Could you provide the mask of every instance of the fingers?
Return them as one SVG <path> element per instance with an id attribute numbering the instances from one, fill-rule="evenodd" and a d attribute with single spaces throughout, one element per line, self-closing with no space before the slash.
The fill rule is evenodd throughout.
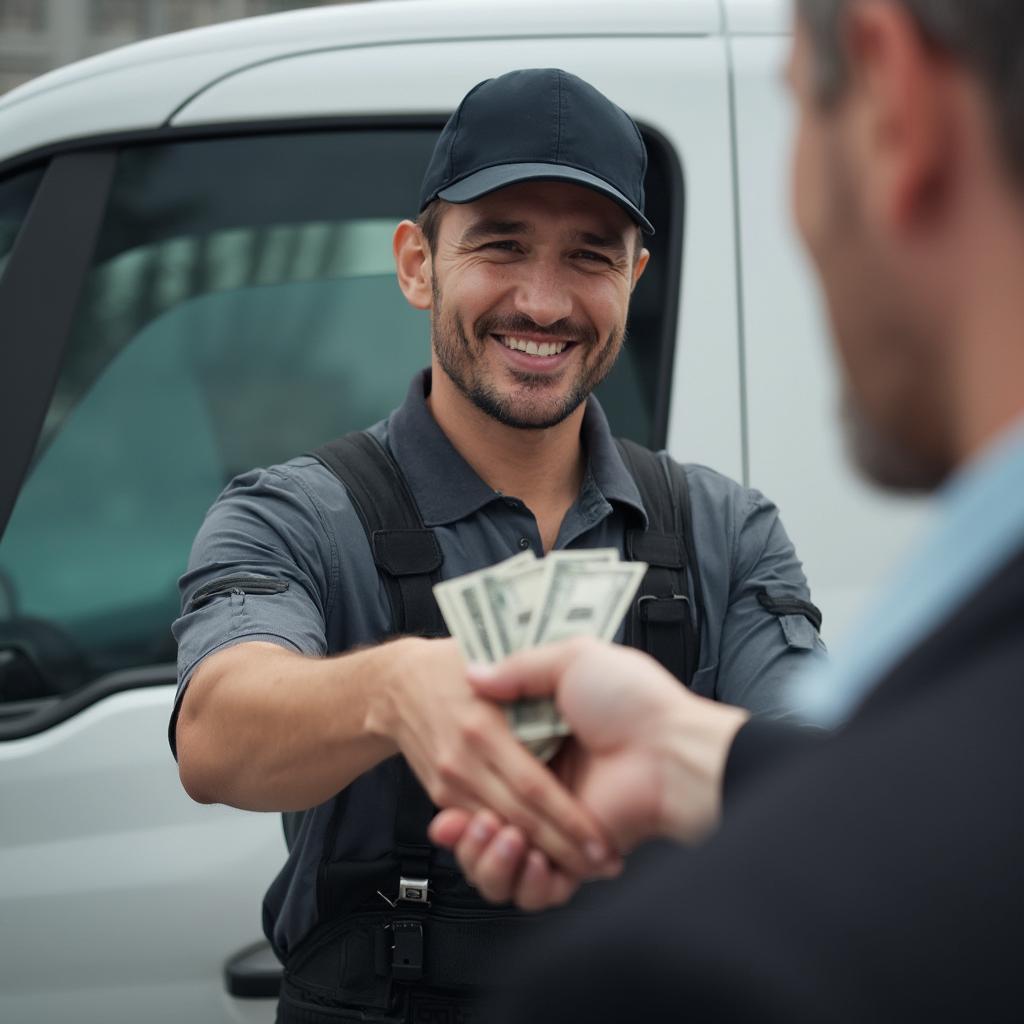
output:
<path id="1" fill-rule="evenodd" d="M 471 883 L 491 902 L 500 903 L 508 902 L 512 897 L 528 851 L 527 841 L 521 830 L 511 825 L 502 826 L 494 832 L 485 831 L 490 823 L 483 823 L 479 832 L 474 832 L 472 824 L 456 850 L 460 863 L 472 866 L 464 869 Z"/>
<path id="2" fill-rule="evenodd" d="M 435 844 L 449 849 L 453 849 L 465 831 L 473 816 L 468 810 L 453 807 L 441 811 L 435 816 L 428 829 L 428 835 L 431 841 Z"/>
<path id="3" fill-rule="evenodd" d="M 526 650 L 510 656 L 497 665 L 471 664 L 467 666 L 467 676 L 474 689 L 479 695 L 492 700 L 506 701 L 522 697 L 545 696 L 556 692 L 559 681 L 567 669 L 581 653 L 592 646 L 599 646 L 599 642 L 588 638 L 577 638 L 567 641 Z"/>
<path id="4" fill-rule="evenodd" d="M 561 905 L 567 902 L 578 886 L 578 881 L 563 873 L 552 868 L 546 858 L 538 850 L 530 850 L 526 857 L 525 863 L 515 888 L 514 901 L 522 910 L 535 911 Z"/>
<path id="5" fill-rule="evenodd" d="M 498 817 L 516 826 L 525 834 L 531 845 L 539 848 L 557 865 L 574 875 L 588 877 L 602 873 L 613 856 L 600 828 L 589 812 L 564 787 L 553 774 L 517 743 L 511 750 L 501 745 L 493 751 L 491 765 L 494 769 L 475 792 L 483 805 L 493 810 Z"/>
<path id="6" fill-rule="evenodd" d="M 470 817 L 461 812 L 458 824 L 462 832 L 453 850 L 468 880 L 491 902 L 503 903 L 512 900 L 524 910 L 539 910 L 566 902 L 578 886 L 579 882 L 570 876 L 551 867 L 550 862 L 539 850 L 528 848 L 524 834 L 514 826 L 504 825 L 490 812 L 482 811 Z M 455 823 L 455 815 L 450 815 L 445 828 Z"/>
<path id="7" fill-rule="evenodd" d="M 420 779 L 433 777 L 442 784 L 427 788 L 433 800 L 442 808 L 458 807 L 471 812 L 483 807 L 493 810 L 498 817 L 522 830 L 531 845 L 539 847 L 556 865 L 575 875 L 586 877 L 602 873 L 612 852 L 596 819 L 540 761 L 533 757 L 511 733 L 502 714 L 489 704 L 473 723 L 462 725 L 463 735 L 452 754 L 440 757 L 422 748 L 421 738 L 415 737 L 406 755 Z M 451 832 L 465 826 L 465 819 L 441 818 L 437 826 L 442 845 L 451 845 Z"/>

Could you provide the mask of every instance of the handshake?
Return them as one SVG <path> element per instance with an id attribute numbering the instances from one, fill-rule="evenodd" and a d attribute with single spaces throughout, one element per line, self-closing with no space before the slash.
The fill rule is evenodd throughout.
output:
<path id="1" fill-rule="evenodd" d="M 721 776 L 730 743 L 748 713 L 695 696 L 646 654 L 610 643 L 647 569 L 642 563 L 621 563 L 615 550 L 581 552 L 557 552 L 538 560 L 529 552 L 485 570 L 440 583 L 434 590 L 446 622 L 469 666 L 466 673 L 475 698 L 500 706 L 512 731 L 534 756 L 548 763 L 532 772 L 525 765 L 505 776 L 501 800 L 520 789 L 516 813 L 504 812 L 483 795 L 482 776 L 474 776 L 476 797 L 463 805 L 457 798 L 443 801 L 429 831 L 432 841 L 453 850 L 468 880 L 491 902 L 513 901 L 524 909 L 540 909 L 566 901 L 582 880 L 616 873 L 621 855 L 643 840 L 660 835 L 693 842 L 711 829 L 719 817 Z M 589 857 L 590 870 L 581 868 L 582 856 L 566 857 L 566 835 L 580 848 L 605 850 Z M 494 767 L 498 740 L 487 740 L 482 768 Z"/>

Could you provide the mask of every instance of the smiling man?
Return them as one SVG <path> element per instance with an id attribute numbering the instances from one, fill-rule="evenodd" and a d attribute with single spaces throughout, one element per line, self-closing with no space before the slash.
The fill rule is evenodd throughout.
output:
<path id="1" fill-rule="evenodd" d="M 697 567 L 683 560 L 681 536 L 660 532 L 664 574 L 680 588 L 657 597 L 664 621 L 637 625 L 629 639 L 653 651 L 698 693 L 769 714 L 783 713 L 782 688 L 797 667 L 821 656 L 814 611 L 798 561 L 770 501 L 703 467 L 687 467 L 640 449 L 631 453 L 655 480 L 644 499 L 591 391 L 611 369 L 625 341 L 630 296 L 645 268 L 644 143 L 632 119 L 591 86 L 560 70 L 507 73 L 472 90 L 443 130 L 424 178 L 420 216 L 396 227 L 394 246 L 399 284 L 411 305 L 431 312 L 432 367 L 414 378 L 404 405 L 366 432 L 280 466 L 241 475 L 219 498 L 200 530 L 182 586 L 183 614 L 177 622 L 180 686 L 171 730 L 184 786 L 195 799 L 252 809 L 308 812 L 290 823 L 290 857 L 264 900 L 265 929 L 286 968 L 278 1018 L 281 1022 L 466 1020 L 473 992 L 501 972 L 505 941 L 533 924 L 506 909 L 489 909 L 425 835 L 433 807 L 494 808 L 510 825 L 495 840 L 514 857 L 529 844 L 565 878 L 616 872 L 619 854 L 592 814 L 516 740 L 497 706 L 474 695 L 454 640 L 400 635 L 441 633 L 429 583 L 495 564 L 525 550 L 614 548 L 628 559 L 634 538 L 652 539 L 652 522 L 690 515 Z M 394 523 L 394 508 L 413 503 L 412 522 Z M 384 495 L 367 481 L 391 480 Z M 640 623 L 639 605 L 626 618 Z"/>

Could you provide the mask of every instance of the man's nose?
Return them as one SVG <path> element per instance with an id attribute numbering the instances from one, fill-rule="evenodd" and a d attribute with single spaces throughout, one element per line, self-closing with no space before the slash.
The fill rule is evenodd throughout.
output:
<path id="1" fill-rule="evenodd" d="M 539 262 L 525 272 L 516 289 L 516 310 L 528 316 L 539 326 L 545 327 L 570 316 L 573 309 L 573 302 L 571 290 L 558 272 L 549 266 Z"/>

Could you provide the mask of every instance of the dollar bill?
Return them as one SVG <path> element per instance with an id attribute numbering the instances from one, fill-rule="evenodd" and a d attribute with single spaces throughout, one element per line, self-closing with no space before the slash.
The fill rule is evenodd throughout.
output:
<path id="1" fill-rule="evenodd" d="M 456 579 L 435 585 L 433 591 L 443 618 L 450 634 L 456 641 L 464 658 L 470 662 L 481 661 L 481 655 L 477 647 L 472 644 L 472 632 L 463 621 L 454 586 Z"/>
<path id="2" fill-rule="evenodd" d="M 511 723 L 517 736 L 524 741 L 530 741 L 568 735 L 570 731 L 567 725 L 561 717 L 550 698 L 526 698 L 509 705 Z"/>
<path id="3" fill-rule="evenodd" d="M 433 589 L 440 609 L 451 634 L 457 641 L 468 660 L 493 664 L 501 655 L 496 653 L 494 634 L 495 630 L 484 608 L 484 599 L 478 588 L 480 573 L 472 573 L 437 584 Z"/>
<path id="4" fill-rule="evenodd" d="M 542 597 L 541 588 L 545 574 L 544 560 L 534 560 L 531 564 L 518 567 L 513 571 L 483 573 L 480 579 L 480 587 L 485 604 L 495 629 L 495 646 L 504 657 L 524 648 L 534 612 Z"/>
<path id="5" fill-rule="evenodd" d="M 527 642 L 530 647 L 578 636 L 592 636 L 607 640 L 613 639 L 646 571 L 645 563 L 623 562 L 596 566 L 585 562 L 557 560 L 546 565 L 546 578 L 542 585 L 543 595 L 541 603 L 534 615 L 533 625 Z"/>

